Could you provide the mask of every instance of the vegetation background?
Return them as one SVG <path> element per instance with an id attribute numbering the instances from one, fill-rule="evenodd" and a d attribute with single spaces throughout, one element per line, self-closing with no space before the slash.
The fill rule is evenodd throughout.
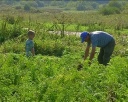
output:
<path id="1" fill-rule="evenodd" d="M 118 1 L 120 0 L 78 0 L 35 0 L 1 0 L 0 3 L 0 70 L 0 101 L 3 102 L 127 102 L 128 100 L 128 18 L 128 0 Z M 108 66 L 99 65 L 97 61 L 97 57 L 99 50 L 97 47 L 96 55 L 93 62 L 89 67 L 88 60 L 83 62 L 83 56 L 86 44 L 81 44 L 79 34 L 83 31 L 94 31 L 99 30 L 105 31 L 113 35 L 116 41 L 116 46 L 114 51 L 110 62 Z M 35 46 L 36 56 L 28 58 L 25 55 L 25 42 L 27 39 L 27 32 L 30 28 L 35 31 L 36 35 L 34 39 Z M 78 70 L 79 64 L 83 64 L 82 70 Z"/>

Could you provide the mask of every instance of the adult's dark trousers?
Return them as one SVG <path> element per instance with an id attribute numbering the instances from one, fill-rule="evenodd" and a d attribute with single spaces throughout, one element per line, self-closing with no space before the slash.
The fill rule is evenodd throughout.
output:
<path id="1" fill-rule="evenodd" d="M 99 64 L 102 64 L 106 66 L 109 62 L 110 60 L 110 58 L 113 52 L 115 45 L 115 41 L 113 38 L 105 47 L 101 47 L 100 50 L 100 52 L 98 56 L 98 60 Z"/>

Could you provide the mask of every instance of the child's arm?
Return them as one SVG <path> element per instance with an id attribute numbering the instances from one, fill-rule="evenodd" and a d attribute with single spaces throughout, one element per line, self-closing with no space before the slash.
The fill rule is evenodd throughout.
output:
<path id="1" fill-rule="evenodd" d="M 35 54 L 34 46 L 31 50 L 32 55 L 34 56 Z"/>

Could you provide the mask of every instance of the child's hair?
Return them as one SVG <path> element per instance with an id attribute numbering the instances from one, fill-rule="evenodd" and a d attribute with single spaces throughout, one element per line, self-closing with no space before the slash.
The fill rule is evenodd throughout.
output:
<path id="1" fill-rule="evenodd" d="M 28 36 L 31 35 L 35 34 L 36 33 L 32 30 L 29 30 L 28 32 Z"/>

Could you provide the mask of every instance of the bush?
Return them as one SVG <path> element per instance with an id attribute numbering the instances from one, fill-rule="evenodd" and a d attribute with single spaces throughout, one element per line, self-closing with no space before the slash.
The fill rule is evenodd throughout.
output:
<path id="1" fill-rule="evenodd" d="M 85 10 L 85 6 L 83 4 L 79 4 L 76 9 L 79 11 L 81 11 Z"/>
<path id="2" fill-rule="evenodd" d="M 58 56 L 58 57 L 63 55 L 63 50 L 64 52 L 65 47 L 60 44 L 56 42 L 48 41 L 44 41 L 46 42 L 41 43 L 43 42 L 36 42 L 35 45 L 35 50 L 36 54 L 39 54 L 53 56 Z"/>
<path id="3" fill-rule="evenodd" d="M 30 2 L 32 1 L 26 3 L 31 7 L 33 7 L 37 8 L 38 6 L 38 4 L 34 1 Z"/>
<path id="4" fill-rule="evenodd" d="M 104 15 L 117 14 L 121 13 L 121 12 L 123 9 L 123 3 L 122 3 L 117 0 L 113 0 L 109 2 L 107 6 L 101 8 L 100 13 Z"/>
<path id="5" fill-rule="evenodd" d="M 5 18 L 8 23 L 10 24 L 14 24 L 15 23 L 15 19 L 14 16 L 9 16 L 11 15 L 7 16 L 5 17 L 7 18 Z"/>
<path id="6" fill-rule="evenodd" d="M 38 0 L 36 2 L 38 5 L 38 7 L 44 7 L 44 3 L 42 1 Z"/>
<path id="7" fill-rule="evenodd" d="M 104 7 L 106 8 L 102 8 L 100 11 L 101 14 L 105 15 L 116 14 L 120 14 L 121 13 L 120 9 L 119 9 L 115 7 Z"/>
<path id="8" fill-rule="evenodd" d="M 23 8 L 20 6 L 16 6 L 15 9 L 18 10 Z"/>
<path id="9" fill-rule="evenodd" d="M 4 37 L 0 35 L 0 44 L 5 41 L 5 37 Z"/>
<path id="10" fill-rule="evenodd" d="M 24 9 L 26 11 L 30 11 L 30 6 L 27 4 L 25 4 Z"/>
<path id="11" fill-rule="evenodd" d="M 118 1 L 114 0 L 116 1 L 112 0 L 114 1 L 110 1 L 109 4 L 110 7 L 115 7 L 121 10 L 123 6 L 123 4 Z"/>

